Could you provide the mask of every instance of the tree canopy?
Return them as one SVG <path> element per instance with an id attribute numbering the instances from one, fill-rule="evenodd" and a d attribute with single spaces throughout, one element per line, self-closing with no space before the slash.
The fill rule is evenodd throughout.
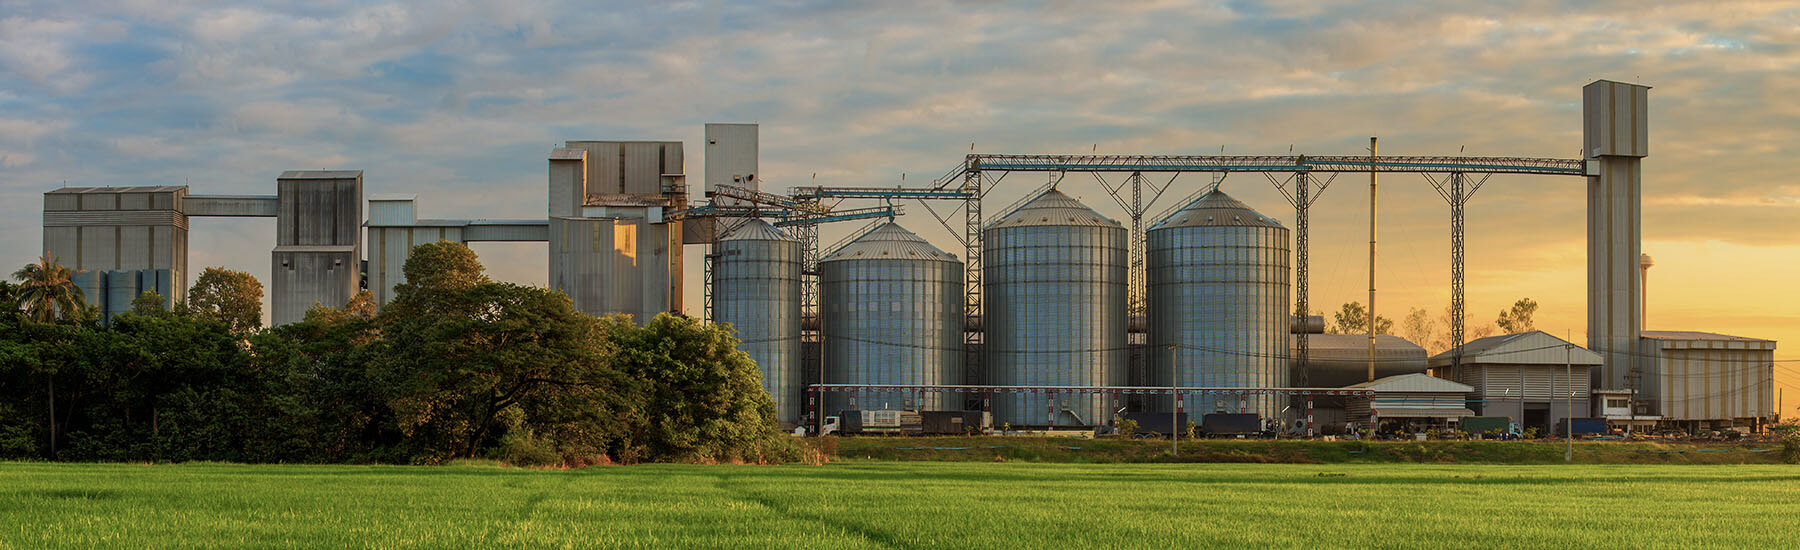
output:
<path id="1" fill-rule="evenodd" d="M 1536 330 L 1533 317 L 1539 306 L 1536 302 L 1529 298 L 1521 298 L 1509 308 L 1500 311 L 1495 324 L 1503 334 L 1510 334 L 1526 332 Z"/>
<path id="2" fill-rule="evenodd" d="M 1367 309 L 1359 302 L 1353 301 L 1343 305 L 1339 311 L 1333 314 L 1333 323 L 1329 332 L 1341 334 L 1367 334 L 1369 325 Z M 1392 334 L 1393 322 L 1386 317 L 1377 315 L 1375 323 L 1376 334 Z"/>
<path id="3" fill-rule="evenodd" d="M 217 267 L 207 267 L 202 271 L 189 291 L 187 298 L 187 308 L 192 314 L 221 322 L 234 334 L 244 334 L 261 328 L 263 288 L 261 283 L 250 274 Z"/>
<path id="4" fill-rule="evenodd" d="M 404 268 L 409 282 L 399 285 L 394 301 L 380 309 L 366 290 L 341 308 L 315 307 L 299 322 L 259 331 L 233 299 L 251 296 L 255 280 L 224 270 L 210 270 L 195 287 L 202 307 L 167 309 L 161 296 L 146 292 L 110 323 L 29 320 L 0 324 L 0 457 L 66 460 L 437 463 L 463 457 L 494 458 L 521 465 L 667 461 L 785 461 L 799 459 L 798 447 L 774 423 L 772 401 L 760 384 L 760 373 L 729 329 L 663 314 L 641 328 L 621 316 L 598 318 L 577 312 L 562 292 L 491 281 L 466 245 L 442 242 L 418 246 Z"/>

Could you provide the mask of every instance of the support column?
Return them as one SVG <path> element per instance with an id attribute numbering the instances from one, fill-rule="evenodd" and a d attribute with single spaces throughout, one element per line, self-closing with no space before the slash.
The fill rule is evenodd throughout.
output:
<path id="1" fill-rule="evenodd" d="M 1641 254 L 1641 161 L 1648 153 L 1647 126 L 1647 86 L 1602 80 L 1587 85 L 1583 90 L 1584 150 L 1588 166 L 1588 314 L 1588 347 L 1602 356 L 1603 364 L 1595 385 L 1601 389 L 1632 389 L 1640 392 L 1641 361 L 1632 355 L 1641 335 L 1642 291 L 1639 273 Z"/>
<path id="2" fill-rule="evenodd" d="M 964 311 L 965 321 L 963 326 L 964 358 L 965 368 L 973 368 L 981 363 L 981 372 L 988 373 L 988 365 L 982 362 L 981 351 L 984 340 L 985 322 L 983 315 L 982 287 L 984 263 L 983 259 L 981 198 L 983 193 L 979 160 L 970 157 L 966 162 L 961 191 L 967 194 L 964 201 L 965 221 L 965 248 Z"/>

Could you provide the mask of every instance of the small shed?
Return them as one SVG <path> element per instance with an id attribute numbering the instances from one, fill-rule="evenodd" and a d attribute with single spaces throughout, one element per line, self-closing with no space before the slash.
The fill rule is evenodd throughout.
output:
<path id="1" fill-rule="evenodd" d="M 1346 411 L 1352 422 L 1360 426 L 1376 426 L 1377 431 L 1399 429 L 1410 431 L 1428 427 L 1450 427 L 1463 418 L 1476 415 L 1465 404 L 1472 386 L 1419 373 L 1390 376 L 1373 381 L 1350 385 L 1345 388 L 1373 390 L 1374 396 L 1351 398 L 1347 404 Z"/>

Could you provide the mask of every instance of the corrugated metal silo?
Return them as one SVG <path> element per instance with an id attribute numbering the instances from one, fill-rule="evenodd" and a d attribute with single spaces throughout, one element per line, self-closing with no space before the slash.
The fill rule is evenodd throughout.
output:
<path id="1" fill-rule="evenodd" d="M 745 225 L 716 243 L 713 269 L 714 299 L 714 321 L 733 324 L 742 343 L 739 347 L 758 364 L 763 376 L 763 386 L 771 395 L 776 405 L 776 420 L 784 424 L 798 424 L 804 411 L 800 369 L 801 349 L 801 275 L 802 251 L 801 242 L 762 220 L 750 220 Z"/>
<path id="2" fill-rule="evenodd" d="M 838 384 L 963 385 L 963 263 L 891 221 L 820 259 L 820 289 L 825 383 Z M 944 393 L 864 392 L 829 394 L 825 402 L 827 414 L 850 408 L 873 409 L 961 410 L 961 395 Z"/>
<path id="3" fill-rule="evenodd" d="M 1052 188 L 984 229 L 984 270 L 986 367 L 992 384 L 1066 386 L 1125 385 L 1128 372 L 1127 321 L 1127 231 L 1119 224 Z M 1114 395 L 1062 394 L 1005 394 L 994 396 L 995 421 L 1021 426 L 1097 425 L 1111 420 L 1115 399 Z"/>
<path id="4" fill-rule="evenodd" d="M 1289 230 L 1219 190 L 1211 191 L 1152 226 L 1147 232 L 1148 340 L 1153 350 L 1152 361 L 1146 368 L 1150 386 L 1170 385 L 1172 345 L 1179 347 L 1176 383 L 1182 386 L 1243 387 L 1285 387 L 1289 385 L 1287 361 L 1291 324 L 1290 305 Z M 1184 399 L 1185 411 L 1196 414 L 1215 412 L 1253 412 L 1275 417 L 1288 402 L 1284 397 L 1245 396 L 1242 411 L 1238 394 L 1191 395 Z M 1167 410 L 1169 400 L 1152 398 L 1150 405 Z"/>

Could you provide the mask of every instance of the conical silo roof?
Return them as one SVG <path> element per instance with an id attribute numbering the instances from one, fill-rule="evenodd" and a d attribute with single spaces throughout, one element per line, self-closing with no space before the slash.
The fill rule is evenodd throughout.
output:
<path id="1" fill-rule="evenodd" d="M 1148 230 L 1154 230 L 1184 227 L 1217 226 L 1271 227 L 1283 227 L 1279 222 L 1261 214 L 1242 202 L 1219 190 L 1215 189 L 1194 200 L 1184 207 L 1154 224 Z"/>
<path id="2" fill-rule="evenodd" d="M 763 220 L 759 219 L 753 219 L 720 240 L 725 241 L 752 240 L 771 241 L 789 241 L 798 242 L 798 240 Z"/>
<path id="3" fill-rule="evenodd" d="M 862 259 L 901 259 L 957 262 L 956 256 L 938 249 L 922 238 L 894 222 L 890 221 L 840 248 L 821 259 L 821 262 Z"/>
<path id="4" fill-rule="evenodd" d="M 1039 195 L 1000 220 L 989 225 L 988 228 L 1000 228 L 1042 226 L 1090 226 L 1123 228 L 1121 224 L 1100 214 L 1074 198 L 1052 188 Z"/>

